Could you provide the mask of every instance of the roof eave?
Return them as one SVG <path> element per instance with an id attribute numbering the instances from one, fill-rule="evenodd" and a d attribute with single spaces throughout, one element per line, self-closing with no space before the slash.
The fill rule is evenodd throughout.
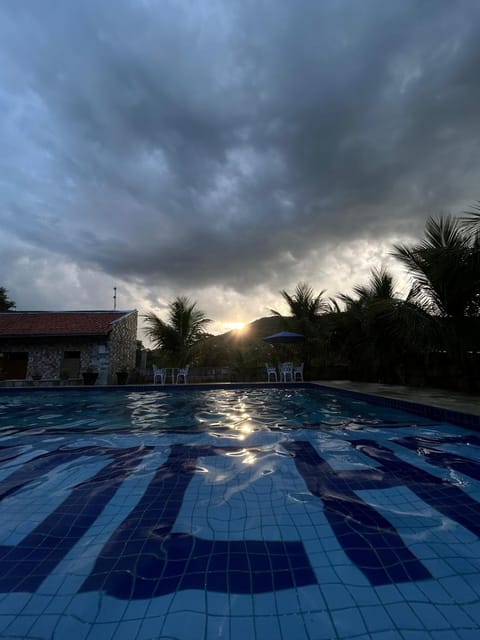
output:
<path id="1" fill-rule="evenodd" d="M 59 333 L 51 334 L 53 333 L 37 334 L 28 333 L 20 334 L 0 334 L 0 340 L 6 338 L 45 338 L 68 337 L 100 337 L 107 338 L 110 332 L 111 331 L 99 333 L 98 332 L 90 333 Z"/>

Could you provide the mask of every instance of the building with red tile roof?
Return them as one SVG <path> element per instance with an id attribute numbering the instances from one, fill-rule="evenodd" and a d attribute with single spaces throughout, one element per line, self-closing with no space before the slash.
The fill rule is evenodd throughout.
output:
<path id="1" fill-rule="evenodd" d="M 78 379 L 82 371 L 92 369 L 98 372 L 98 383 L 114 383 L 116 371 L 134 368 L 135 361 L 137 330 L 137 311 L 15 311 L 0 313 L 0 379 L 26 380 L 38 377 L 54 381 L 63 378 Z"/>

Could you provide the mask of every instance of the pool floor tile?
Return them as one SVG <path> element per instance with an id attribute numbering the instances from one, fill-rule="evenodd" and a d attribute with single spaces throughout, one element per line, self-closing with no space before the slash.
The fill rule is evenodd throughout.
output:
<path id="1" fill-rule="evenodd" d="M 339 609 L 335 611 L 331 611 L 332 619 L 338 634 L 341 638 L 348 638 L 353 636 L 351 635 L 358 635 L 365 634 L 367 630 L 359 608 L 347 608 L 345 609 Z"/>
<path id="2" fill-rule="evenodd" d="M 90 631 L 86 637 L 87 640 L 115 640 L 115 636 L 118 628 L 118 623 L 97 623 L 94 625 L 92 625 Z"/>
<path id="3" fill-rule="evenodd" d="M 66 433 L 40 441 L 38 453 L 10 460 L 6 472 L 0 472 L 0 497 L 5 490 L 9 499 L 1 502 L 2 526 L 0 552 L 10 593 L 0 596 L 0 637 L 54 640 L 151 640 L 162 636 L 182 640 L 333 640 L 477 640 L 480 623 L 480 542 L 475 532 L 480 486 L 469 477 L 467 486 L 452 481 L 445 461 L 450 461 L 457 475 L 478 473 L 479 463 L 463 460 L 479 456 L 478 444 L 465 447 L 463 429 L 424 421 L 410 429 L 406 415 L 375 423 L 375 409 L 356 400 L 353 410 L 372 424 L 363 432 L 358 429 L 310 429 L 256 433 L 241 440 L 193 432 L 157 435 L 148 429 L 141 435 L 114 433 L 97 437 L 91 446 L 87 434 Z M 191 413 L 187 397 L 172 412 L 178 426 L 195 425 L 193 415 L 209 413 L 202 407 Z M 305 414 L 300 392 L 294 391 L 296 407 L 284 422 L 302 428 Z M 29 589 L 32 593 L 15 592 L 8 581 L 8 570 Z M 462 513 L 456 513 L 447 496 L 458 496 Z M 44 558 L 54 552 L 52 568 L 43 569 Z M 237 411 L 231 400 L 225 402 L 225 414 Z M 42 529 L 43 522 L 64 503 L 54 519 Z M 311 415 L 321 422 L 320 404 Z M 33 442 L 21 433 L 17 442 Z M 88 515 L 88 508 L 97 509 L 95 518 Z M 410 436 L 420 441 L 409 448 Z M 248 455 L 257 462 L 245 465 Z M 18 446 L 10 448 L 13 456 L 18 454 Z"/>
<path id="4" fill-rule="evenodd" d="M 303 615 L 299 614 L 282 614 L 279 617 L 279 621 L 282 633 L 284 638 L 295 638 L 295 640 L 309 640 L 309 633 Z"/>
<path id="5" fill-rule="evenodd" d="M 385 604 L 385 609 L 394 622 L 395 626 L 399 629 L 402 629 L 409 633 L 413 631 L 422 630 L 426 628 L 422 621 L 415 613 L 409 604 L 402 602 L 386 605 Z"/>
<path id="6" fill-rule="evenodd" d="M 198 638 L 203 638 L 207 624 L 207 616 L 203 614 L 188 612 L 174 613 L 166 615 L 164 625 L 161 618 L 146 620 L 142 625 L 138 640 L 149 637 L 154 638 L 161 636 L 172 637 L 178 637 L 184 640 L 198 640 Z M 151 636 L 145 635 L 148 630 Z"/>
<path id="7" fill-rule="evenodd" d="M 380 631 L 386 631 L 395 627 L 394 623 L 383 606 L 363 606 L 361 609 L 362 616 L 364 620 L 367 629 L 369 633 Z"/>
<path id="8" fill-rule="evenodd" d="M 256 631 L 253 617 L 251 616 L 240 617 L 240 616 L 231 615 L 229 620 L 230 626 L 230 640 L 244 640 L 247 638 L 255 638 Z"/>

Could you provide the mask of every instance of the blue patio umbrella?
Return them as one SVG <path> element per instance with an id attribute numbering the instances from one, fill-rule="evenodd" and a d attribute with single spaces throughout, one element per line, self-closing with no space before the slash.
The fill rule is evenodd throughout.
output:
<path id="1" fill-rule="evenodd" d="M 291 332 L 286 331 L 282 331 L 266 337 L 262 338 L 262 340 L 271 344 L 288 344 L 304 342 L 306 337 L 302 334 Z"/>

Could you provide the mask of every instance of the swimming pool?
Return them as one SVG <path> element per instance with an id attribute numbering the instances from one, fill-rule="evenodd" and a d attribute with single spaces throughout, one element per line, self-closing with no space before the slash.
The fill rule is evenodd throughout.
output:
<path id="1" fill-rule="evenodd" d="M 41 391 L 0 394 L 0 634 L 2 638 L 136 639 L 296 639 L 477 638 L 480 625 L 480 436 L 466 429 L 317 389 L 296 386 L 281 388 L 145 391 Z"/>

